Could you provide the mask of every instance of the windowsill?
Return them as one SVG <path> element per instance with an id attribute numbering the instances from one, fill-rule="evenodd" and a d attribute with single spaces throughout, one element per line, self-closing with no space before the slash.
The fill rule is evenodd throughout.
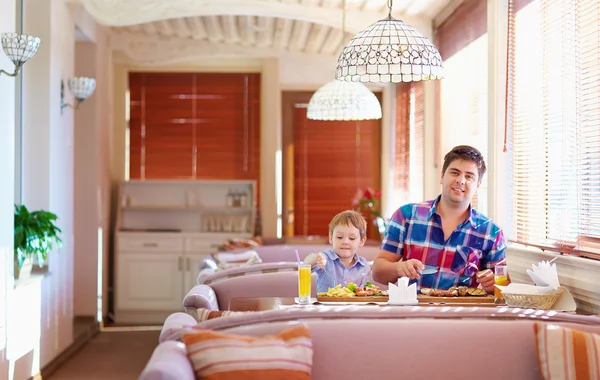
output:
<path id="1" fill-rule="evenodd" d="M 600 289 L 597 284 L 597 280 L 600 275 L 600 261 L 576 256 L 566 255 L 558 255 L 557 253 L 542 251 L 541 249 L 526 247 L 516 244 L 510 244 L 507 249 L 507 262 L 512 282 L 532 284 L 533 283 L 526 270 L 531 269 L 531 265 L 540 262 L 555 259 L 559 276 L 559 280 L 560 284 L 569 290 L 573 296 L 577 304 L 578 309 L 595 314 L 600 314 Z"/>
<path id="2" fill-rule="evenodd" d="M 47 265 L 40 268 L 38 265 L 34 264 L 32 268 L 31 273 L 29 277 L 25 279 L 14 279 L 14 289 L 26 286 L 32 283 L 37 282 L 42 280 L 46 277 L 52 274 L 49 270 Z"/>

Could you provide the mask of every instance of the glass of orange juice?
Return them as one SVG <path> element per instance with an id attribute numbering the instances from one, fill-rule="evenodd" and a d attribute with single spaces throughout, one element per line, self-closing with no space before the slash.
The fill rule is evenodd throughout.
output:
<path id="1" fill-rule="evenodd" d="M 494 281 L 496 285 L 505 286 L 509 284 L 508 277 L 508 271 L 507 266 L 503 265 L 496 265 L 494 272 Z M 499 289 L 495 287 L 494 290 L 494 295 L 496 299 L 503 299 L 502 293 Z"/>
<path id="2" fill-rule="evenodd" d="M 311 296 L 311 265 L 302 263 L 298 267 L 298 298 L 299 303 L 304 304 L 309 304 Z"/>

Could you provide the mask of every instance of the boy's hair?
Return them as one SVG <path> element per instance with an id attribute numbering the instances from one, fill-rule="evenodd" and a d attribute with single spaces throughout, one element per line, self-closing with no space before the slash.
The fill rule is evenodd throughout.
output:
<path id="1" fill-rule="evenodd" d="M 366 232 L 367 224 L 365 218 L 359 213 L 355 211 L 351 210 L 346 210 L 341 212 L 334 216 L 329 225 L 329 236 L 332 236 L 334 228 L 339 225 L 352 226 L 356 227 L 359 231 L 361 240 L 366 237 Z"/>
<path id="2" fill-rule="evenodd" d="M 444 160 L 442 171 L 442 176 L 450 164 L 451 163 L 456 160 L 465 160 L 470 161 L 475 163 L 478 169 L 478 181 L 481 181 L 486 171 L 486 165 L 482 155 L 480 151 L 473 147 L 465 145 L 461 145 L 455 147 L 445 155 Z"/>

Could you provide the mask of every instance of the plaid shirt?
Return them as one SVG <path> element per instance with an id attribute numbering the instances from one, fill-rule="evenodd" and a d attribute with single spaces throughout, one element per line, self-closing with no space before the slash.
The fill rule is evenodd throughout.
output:
<path id="1" fill-rule="evenodd" d="M 477 283 L 475 277 L 476 269 L 466 264 L 473 263 L 480 269 L 492 269 L 497 263 L 505 258 L 505 242 L 502 229 L 484 215 L 469 206 L 469 217 L 455 229 L 447 240 L 444 237 L 441 218 L 436 212 L 436 207 L 440 199 L 439 195 L 437 199 L 419 203 L 404 205 L 393 214 L 380 249 L 400 255 L 406 260 L 411 259 L 418 259 L 425 265 L 426 269 L 435 268 L 437 273 L 422 275 L 417 286 L 445 289 L 460 285 L 477 287 Z"/>

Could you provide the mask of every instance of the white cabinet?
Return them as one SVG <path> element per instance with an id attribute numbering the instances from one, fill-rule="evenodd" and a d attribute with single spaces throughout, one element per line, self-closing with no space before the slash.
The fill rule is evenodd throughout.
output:
<path id="1" fill-rule="evenodd" d="M 121 205 L 117 217 L 117 229 L 115 235 L 115 280 L 113 288 L 115 296 L 115 312 L 112 318 L 121 323 L 163 323 L 166 316 L 182 309 L 183 296 L 195 285 L 201 262 L 230 238 L 248 238 L 253 235 L 255 215 L 255 181 L 131 181 L 122 183 L 120 190 Z M 234 201 L 227 194 L 246 194 L 246 200 L 242 203 L 240 199 Z"/>
<path id="2" fill-rule="evenodd" d="M 164 252 L 148 253 L 121 252 L 117 259 L 118 270 L 117 285 L 117 309 L 122 310 L 175 310 L 180 307 L 183 294 L 182 280 L 184 276 L 182 260 L 182 256 Z"/>

